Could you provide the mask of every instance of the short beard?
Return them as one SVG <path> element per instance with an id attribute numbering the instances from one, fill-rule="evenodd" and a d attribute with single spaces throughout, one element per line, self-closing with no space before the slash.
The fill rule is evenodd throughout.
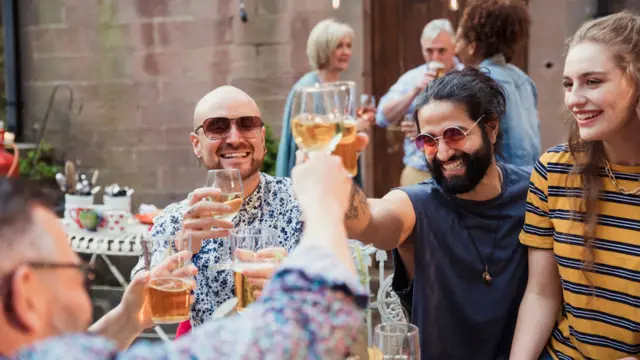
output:
<path id="1" fill-rule="evenodd" d="M 466 153 L 456 154 L 447 161 L 463 160 L 465 167 L 465 171 L 464 175 L 447 178 L 444 175 L 443 169 L 441 161 L 435 156 L 432 163 L 427 162 L 427 166 L 433 177 L 435 182 L 446 192 L 452 195 L 455 195 L 467 193 L 475 189 L 485 176 L 493 160 L 493 152 L 491 144 L 487 134 L 483 131 L 483 147 L 471 154 Z"/>

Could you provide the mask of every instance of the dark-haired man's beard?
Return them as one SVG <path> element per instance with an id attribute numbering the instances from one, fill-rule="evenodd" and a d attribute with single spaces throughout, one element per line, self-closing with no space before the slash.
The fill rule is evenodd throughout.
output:
<path id="1" fill-rule="evenodd" d="M 462 160 L 465 167 L 465 171 L 463 175 L 448 177 L 444 175 L 442 162 L 435 157 L 432 163 L 427 162 L 428 168 L 437 184 L 441 187 L 448 193 L 453 195 L 462 194 L 472 191 L 481 181 L 486 174 L 493 160 L 493 155 L 490 141 L 487 135 L 483 133 L 483 146 L 472 154 L 465 153 L 457 154 L 451 157 L 448 161 Z"/>

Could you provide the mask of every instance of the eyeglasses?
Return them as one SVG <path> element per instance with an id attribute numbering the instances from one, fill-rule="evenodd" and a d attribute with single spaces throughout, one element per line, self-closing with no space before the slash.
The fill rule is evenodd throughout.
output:
<path id="1" fill-rule="evenodd" d="M 466 132 L 461 127 L 455 126 L 447 127 L 443 132 L 441 136 L 435 137 L 429 134 L 421 133 L 415 137 L 415 145 L 418 150 L 422 151 L 427 155 L 431 156 L 437 153 L 439 141 L 440 139 L 444 140 L 447 145 L 448 146 L 453 149 L 461 149 L 466 143 L 467 136 L 468 134 L 484 116 L 483 114 Z"/>
<path id="2" fill-rule="evenodd" d="M 90 290 L 96 275 L 93 265 L 84 263 L 60 263 L 38 262 L 29 262 L 25 264 L 35 269 L 75 269 L 83 273 L 85 290 L 90 296 Z M 15 316 L 15 310 L 12 301 L 12 289 L 13 277 L 16 271 L 12 271 L 0 280 L 0 299 L 4 299 L 4 310 L 10 321 L 14 322 L 17 326 L 21 326 L 20 322 Z"/>
<path id="3" fill-rule="evenodd" d="M 199 129 L 202 129 L 205 136 L 211 140 L 219 140 L 227 136 L 231 129 L 232 123 L 235 124 L 236 129 L 245 137 L 250 138 L 258 136 L 263 125 L 261 118 L 257 116 L 242 116 L 237 118 L 232 119 L 225 117 L 217 117 L 205 119 L 202 125 L 199 126 L 193 131 L 197 133 Z"/>

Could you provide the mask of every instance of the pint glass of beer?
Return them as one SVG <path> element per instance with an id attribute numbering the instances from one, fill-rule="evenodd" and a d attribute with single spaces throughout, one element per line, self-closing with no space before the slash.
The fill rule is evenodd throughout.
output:
<path id="1" fill-rule="evenodd" d="M 232 230 L 230 237 L 233 260 L 232 269 L 234 273 L 235 290 L 235 294 L 238 300 L 237 307 L 237 311 L 241 312 L 248 306 L 257 300 L 253 293 L 261 288 L 251 284 L 249 280 L 242 272 L 247 269 L 255 269 L 272 268 L 277 266 L 280 259 L 270 254 L 269 249 L 273 248 L 277 246 L 277 231 L 272 229 L 253 227 L 245 227 Z"/>
<path id="2" fill-rule="evenodd" d="M 189 251 L 180 251 L 176 249 L 191 249 L 191 239 L 180 239 L 181 244 L 177 244 L 177 238 L 173 236 L 155 236 L 142 239 L 142 250 L 146 269 L 150 272 L 150 281 L 148 287 L 148 298 L 152 319 L 157 324 L 170 324 L 177 323 L 190 319 L 190 296 L 193 283 L 193 278 L 188 270 L 191 263 L 191 255 Z"/>

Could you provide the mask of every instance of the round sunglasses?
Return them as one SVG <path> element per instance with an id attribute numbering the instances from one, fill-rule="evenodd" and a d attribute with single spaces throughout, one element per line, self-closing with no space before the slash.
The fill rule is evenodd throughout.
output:
<path id="1" fill-rule="evenodd" d="M 202 125 L 199 126 L 193 131 L 197 133 L 201 128 L 206 137 L 211 140 L 218 140 L 227 136 L 230 131 L 233 124 L 234 124 L 239 133 L 245 137 L 250 138 L 258 136 L 263 125 L 261 118 L 257 116 L 242 116 L 234 119 L 223 117 L 214 117 L 205 119 Z"/>
<path id="2" fill-rule="evenodd" d="M 443 132 L 441 136 L 436 137 L 425 133 L 421 133 L 414 139 L 417 149 L 424 152 L 427 155 L 431 156 L 437 154 L 438 148 L 439 140 L 443 140 L 450 148 L 458 150 L 462 148 L 466 143 L 467 136 L 468 134 L 484 116 L 483 114 L 467 131 L 458 126 L 451 126 L 446 128 Z"/>

